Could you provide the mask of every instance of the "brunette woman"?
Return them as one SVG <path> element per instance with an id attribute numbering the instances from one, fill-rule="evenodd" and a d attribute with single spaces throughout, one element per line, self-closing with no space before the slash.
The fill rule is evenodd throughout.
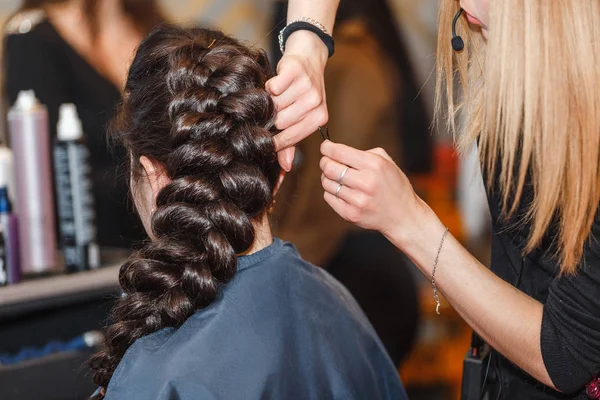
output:
<path id="1" fill-rule="evenodd" d="M 346 289 L 324 271 L 302 260 L 292 245 L 272 238 L 267 213 L 282 177 L 273 141 L 276 108 L 264 86 L 272 74 L 265 53 L 247 48 L 221 32 L 203 29 L 186 30 L 165 26 L 154 31 L 138 48 L 125 85 L 125 95 L 114 126 L 114 138 L 125 147 L 131 168 L 131 190 L 137 209 L 152 240 L 121 267 L 120 282 L 124 293 L 114 309 L 107 332 L 106 349 L 93 358 L 94 379 L 107 399 L 403 399 L 407 398 L 395 368 L 369 322 Z"/>

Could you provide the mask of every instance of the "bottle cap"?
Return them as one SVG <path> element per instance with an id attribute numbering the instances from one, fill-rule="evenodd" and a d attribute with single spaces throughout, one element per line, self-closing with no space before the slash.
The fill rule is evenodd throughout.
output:
<path id="1" fill-rule="evenodd" d="M 39 108 L 40 104 L 33 90 L 28 90 L 24 91 L 20 91 L 18 94 L 17 99 L 14 105 L 12 110 L 19 112 L 25 112 L 32 111 Z"/>
<path id="2" fill-rule="evenodd" d="M 61 104 L 59 111 L 59 119 L 57 129 L 57 137 L 59 141 L 72 141 L 81 139 L 83 135 L 82 123 L 78 116 L 77 109 L 75 105 L 71 103 Z"/>

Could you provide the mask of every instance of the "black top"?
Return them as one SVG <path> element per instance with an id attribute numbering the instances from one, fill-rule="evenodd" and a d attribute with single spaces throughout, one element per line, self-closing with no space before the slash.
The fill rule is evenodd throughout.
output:
<path id="1" fill-rule="evenodd" d="M 395 367 L 366 317 L 348 291 L 325 271 L 302 260 L 292 245 L 275 239 L 273 244 L 258 252 L 238 259 L 237 274 L 226 286 L 215 301 L 193 315 L 178 328 L 166 328 L 137 340 L 127 351 L 114 373 L 107 390 L 106 399 L 183 400 L 285 399 L 290 400 L 332 399 L 357 400 L 407 400 L 406 394 Z"/>
<path id="2" fill-rule="evenodd" d="M 145 237 L 141 223 L 133 211 L 133 207 L 127 193 L 127 168 L 124 168 L 124 151 L 120 150 L 110 151 L 107 141 L 106 128 L 115 111 L 120 99 L 120 91 L 89 64 L 65 41 L 48 21 L 45 20 L 34 26 L 28 33 L 7 34 L 5 38 L 5 94 L 10 105 L 14 104 L 19 91 L 33 89 L 38 99 L 48 107 L 51 134 L 55 138 L 59 106 L 63 103 L 74 103 L 81 118 L 90 154 L 98 236 L 98 243 L 102 246 L 128 247 Z"/>
<path id="3" fill-rule="evenodd" d="M 582 263 L 576 276 L 559 276 L 559 264 L 551 256 L 553 249 L 551 245 L 556 230 L 550 230 L 537 250 L 525 257 L 521 255 L 529 234 L 529 226 L 514 228 L 517 218 L 507 221 L 500 218 L 502 199 L 496 194 L 490 194 L 489 201 L 493 222 L 492 257 L 491 268 L 497 275 L 527 294 L 544 304 L 543 318 L 541 332 L 541 349 L 544 363 L 554 384 L 562 394 L 544 386 L 504 358 L 494 353 L 498 363 L 498 376 L 503 385 L 501 399 L 587 399 L 584 386 L 600 373 L 600 243 L 600 218 L 597 214 L 592 229 L 591 238 L 586 246 Z M 526 189 L 522 204 L 531 204 L 532 192 Z M 524 215 L 525 208 L 522 206 L 517 215 Z"/>

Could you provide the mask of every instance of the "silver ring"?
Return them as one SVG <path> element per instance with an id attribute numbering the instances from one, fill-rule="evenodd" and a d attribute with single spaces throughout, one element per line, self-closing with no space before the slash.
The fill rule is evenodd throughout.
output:
<path id="1" fill-rule="evenodd" d="M 338 180 L 337 181 L 338 184 L 342 184 L 342 181 L 349 168 L 347 165 L 341 174 Z"/>
<path id="2" fill-rule="evenodd" d="M 339 198 L 338 195 L 339 197 L 339 193 L 341 189 L 343 186 L 344 185 L 340 183 L 336 190 L 335 195 L 336 198 Z"/>

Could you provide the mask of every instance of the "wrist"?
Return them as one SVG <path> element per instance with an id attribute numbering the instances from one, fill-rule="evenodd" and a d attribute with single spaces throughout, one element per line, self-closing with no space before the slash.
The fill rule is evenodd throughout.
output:
<path id="1" fill-rule="evenodd" d="M 424 258 L 428 259 L 436 249 L 446 228 L 431 208 L 420 198 L 416 196 L 416 203 L 409 217 L 403 216 L 404 222 L 400 223 L 396 223 L 387 230 L 382 232 L 394 245 L 410 258 L 414 261 L 422 260 Z M 428 271 L 422 270 L 429 268 L 431 263 L 426 263 L 416 262 L 417 266 L 427 275 L 429 275 Z"/>
<path id="2" fill-rule="evenodd" d="M 301 55 L 311 60 L 316 65 L 324 69 L 328 59 L 328 51 L 327 47 L 319 37 L 315 33 L 305 30 L 300 30 L 292 33 L 288 38 L 285 44 L 285 49 L 284 56 L 293 54 L 297 55 Z"/>

